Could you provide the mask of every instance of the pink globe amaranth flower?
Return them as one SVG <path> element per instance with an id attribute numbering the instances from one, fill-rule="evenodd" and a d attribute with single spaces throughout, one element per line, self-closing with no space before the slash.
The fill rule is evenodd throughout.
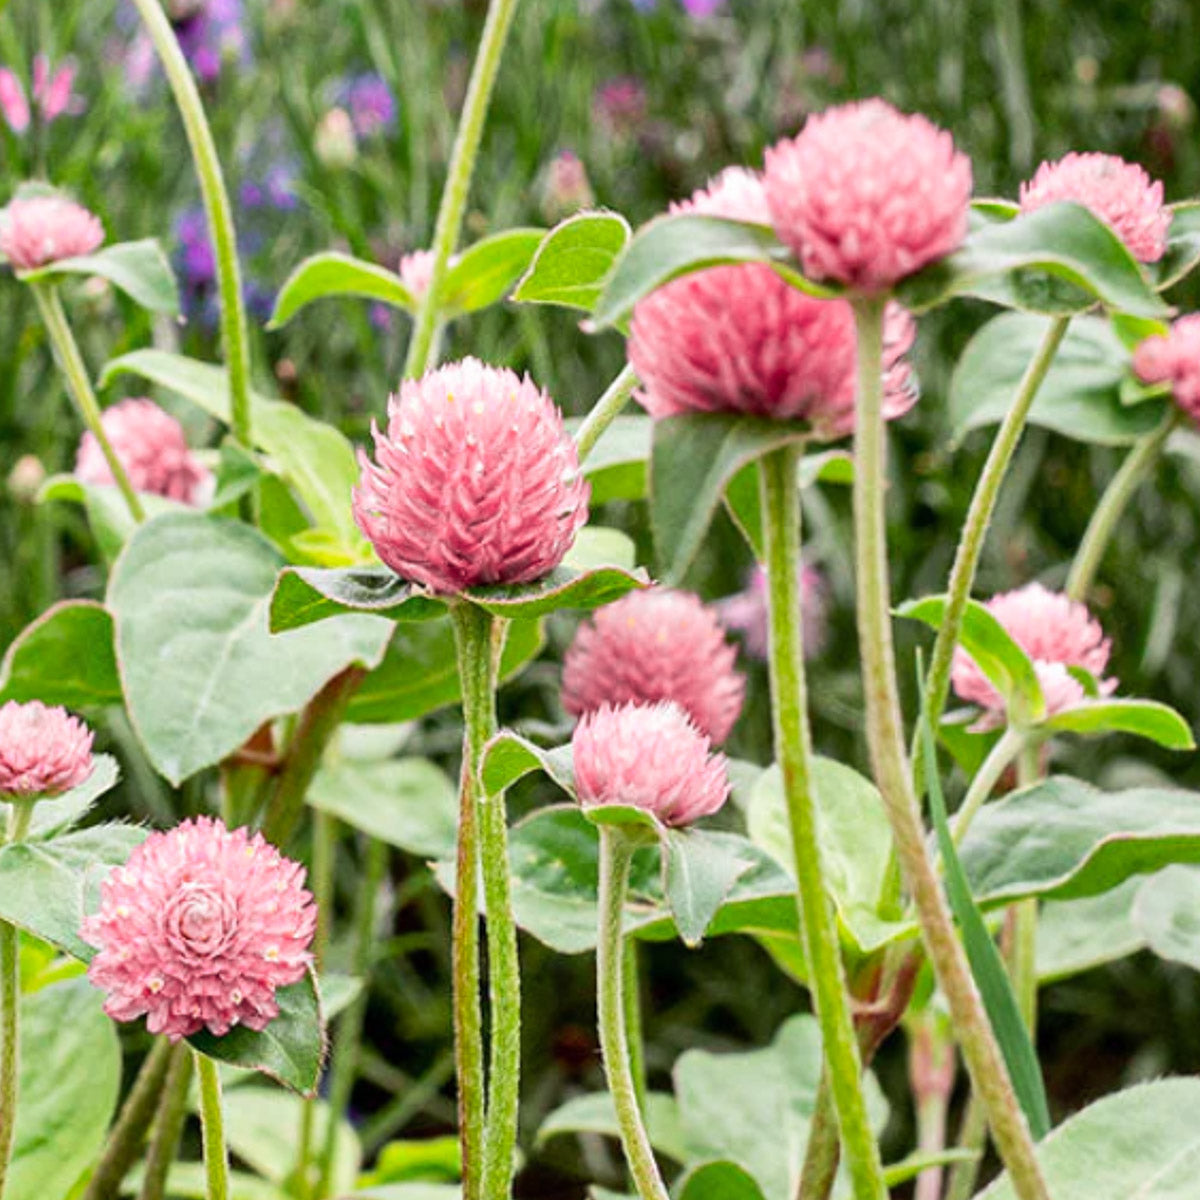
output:
<path id="1" fill-rule="evenodd" d="M 777 419 L 807 421 L 818 439 L 835 439 L 853 431 L 857 377 L 855 324 L 849 304 L 842 300 L 819 300 L 793 288 L 764 263 L 714 267 L 674 280 L 639 302 L 634 309 L 629 344 L 629 359 L 643 384 L 636 398 L 656 419 L 687 412 L 732 412 Z M 671 209 L 672 213 L 695 213 L 761 223 L 768 222 L 767 200 L 760 175 L 735 167 L 722 173 L 710 187 Z M 889 304 L 885 316 L 884 413 L 890 419 L 904 414 L 917 400 L 916 380 L 905 356 L 915 339 L 915 322 L 899 305 Z"/>
<path id="2" fill-rule="evenodd" d="M 1134 371 L 1143 382 L 1148 384 L 1169 383 L 1176 403 L 1193 421 L 1200 422 L 1200 314 L 1191 314 L 1175 321 L 1165 336 L 1158 335 L 1145 339 L 1136 349 L 1133 361 Z"/>
<path id="3" fill-rule="evenodd" d="M 230 831 L 219 821 L 202 816 L 151 836 L 101 883 L 101 909 L 83 922 L 82 937 L 99 950 L 87 970 L 93 984 L 108 993 L 104 1009 L 116 1021 L 131 1021 L 145 1015 L 149 1031 L 177 1041 L 205 1029 L 220 1037 L 239 1024 L 261 1031 L 278 1015 L 275 989 L 301 980 L 313 959 L 308 949 L 315 931 L 316 909 L 304 885 L 304 869 L 256 834 L 241 828 Z"/>
<path id="4" fill-rule="evenodd" d="M 49 707 L 38 701 L 23 703 L 10 701 L 0 706 L 0 800 L 50 798 L 80 785 L 90 776 L 93 768 L 92 748 L 93 734 L 84 723 L 60 707 Z"/>
<path id="5" fill-rule="evenodd" d="M 619 707 L 605 706 L 582 717 L 572 738 L 576 791 L 584 808 L 620 805 L 641 808 L 668 826 L 684 826 L 718 811 L 726 801 L 730 791 L 725 756 L 710 753 L 710 740 L 700 732 L 678 705 L 669 702 L 651 705 L 627 704 Z"/>
<path id="6" fill-rule="evenodd" d="M 0 220 L 0 253 L 7 257 L 14 269 L 20 271 L 34 270 L 62 259 L 93 253 L 104 241 L 104 231 L 99 219 L 81 206 L 59 196 L 39 196 L 11 201 Z"/>
<path id="7" fill-rule="evenodd" d="M 724 742 L 741 711 L 746 682 L 735 669 L 736 649 L 726 639 L 714 612 L 692 593 L 660 589 L 633 592 L 605 607 L 580 626 L 563 662 L 563 705 L 569 713 L 578 717 L 607 705 L 674 701 L 687 713 L 699 729 L 716 743 Z"/>
<path id="8" fill-rule="evenodd" d="M 20 135 L 28 129 L 31 119 L 31 112 L 24 88 L 19 78 L 9 68 L 0 68 L 0 112 L 12 131 Z"/>
<path id="9" fill-rule="evenodd" d="M 1048 716 L 1080 703 L 1087 697 L 1083 685 L 1069 674 L 1067 667 L 1082 667 L 1096 677 L 1102 694 L 1109 694 L 1116 689 L 1116 680 L 1101 678 L 1109 660 L 1111 645 L 1098 621 L 1091 616 L 1085 605 L 1033 582 L 1025 587 L 993 597 L 985 606 L 1032 661 L 1045 697 Z M 982 727 L 993 727 L 1003 719 L 1004 701 L 968 653 L 961 647 L 955 651 L 952 672 L 952 686 L 959 697 L 986 710 Z"/>
<path id="10" fill-rule="evenodd" d="M 355 520 L 384 563 L 403 578 L 442 594 L 455 594 L 477 585 L 526 583 L 540 578 L 560 564 L 586 518 L 589 488 L 581 473 L 574 443 L 564 431 L 561 414 L 549 396 L 526 377 L 467 358 L 406 382 L 389 402 L 387 433 L 373 427 L 376 462 L 360 451 L 361 477 L 352 497 Z"/>
<path id="11" fill-rule="evenodd" d="M 1163 205 L 1163 184 L 1151 179 L 1144 169 L 1116 156 L 1098 153 L 1070 153 L 1058 161 L 1042 163 L 1031 180 L 1021 185 L 1019 195 L 1022 212 L 1030 212 L 1054 202 L 1075 202 L 1087 208 L 1112 228 L 1136 258 L 1145 263 L 1157 262 L 1164 254 L 1171 213 Z"/>
<path id="12" fill-rule="evenodd" d="M 431 283 L 435 254 L 430 250 L 417 250 L 403 256 L 400 260 L 398 272 L 402 281 L 418 300 L 423 297 Z"/>
<path id="13" fill-rule="evenodd" d="M 781 240 L 794 252 L 808 278 L 832 280 L 866 293 L 886 291 L 908 275 L 956 250 L 966 237 L 973 175 L 969 159 L 955 148 L 952 137 L 920 115 L 904 115 L 880 99 L 873 99 L 834 108 L 810 118 L 799 135 L 767 149 L 765 157 L 765 186 L 773 223 Z"/>
<path id="14" fill-rule="evenodd" d="M 718 618 L 726 628 L 740 636 L 744 652 L 751 658 L 766 661 L 769 651 L 769 605 L 766 573 L 761 566 L 754 566 L 744 590 L 717 602 L 714 606 Z M 801 566 L 800 579 L 802 632 L 805 657 L 811 657 L 821 652 L 827 636 L 828 593 L 825 579 L 818 567 L 805 563 Z"/>
<path id="15" fill-rule="evenodd" d="M 188 446 L 180 423 L 147 398 L 126 400 L 106 410 L 102 417 L 102 427 L 136 491 L 160 495 L 184 504 L 196 505 L 211 482 L 211 474 L 197 462 Z M 80 481 L 95 485 L 114 485 L 114 479 L 98 442 L 90 431 L 83 435 L 78 451 L 75 472 Z"/>

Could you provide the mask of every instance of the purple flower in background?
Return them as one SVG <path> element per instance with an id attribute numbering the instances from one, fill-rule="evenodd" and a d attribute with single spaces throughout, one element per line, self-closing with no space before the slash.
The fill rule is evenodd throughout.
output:
<path id="1" fill-rule="evenodd" d="M 396 119 L 396 101 L 388 84 L 380 75 L 368 72 L 349 77 L 342 81 L 337 90 L 337 102 L 349 112 L 355 134 L 361 138 L 369 138 L 385 133 L 393 127 Z"/>
<path id="2" fill-rule="evenodd" d="M 724 6 L 724 0 L 681 0 L 683 7 L 690 16 L 703 19 L 712 16 Z"/>
<path id="3" fill-rule="evenodd" d="M 169 8 L 173 25 L 183 51 L 202 82 L 212 82 L 218 77 L 225 61 L 245 62 L 248 58 L 249 48 L 244 25 L 243 0 L 176 0 Z"/>
<path id="4" fill-rule="evenodd" d="M 215 326 L 218 312 L 215 287 L 216 273 L 215 257 L 209 237 L 206 217 L 203 208 L 195 207 L 183 211 L 176 220 L 175 231 L 177 246 L 175 257 L 176 267 L 181 280 L 184 309 L 189 319 L 206 326 Z"/>
<path id="5" fill-rule="evenodd" d="M 751 571 L 745 590 L 718 601 L 714 606 L 718 618 L 725 628 L 741 636 L 744 654 L 763 661 L 767 658 L 769 646 L 767 579 L 761 565 Z M 826 581 L 818 568 L 807 563 L 801 566 L 800 580 L 802 628 L 805 656 L 810 657 L 820 653 L 827 636 L 828 595 Z"/>
<path id="6" fill-rule="evenodd" d="M 647 96 L 645 87 L 641 80 L 633 76 L 619 76 L 606 81 L 597 88 L 593 101 L 593 114 L 598 123 L 614 133 L 629 133 L 644 121 L 647 109 Z"/>
<path id="7" fill-rule="evenodd" d="M 291 162 L 278 162 L 269 167 L 261 178 L 244 180 L 239 190 L 240 203 L 246 210 L 274 210 L 283 212 L 296 210 L 299 203 L 296 193 L 297 171 Z"/>

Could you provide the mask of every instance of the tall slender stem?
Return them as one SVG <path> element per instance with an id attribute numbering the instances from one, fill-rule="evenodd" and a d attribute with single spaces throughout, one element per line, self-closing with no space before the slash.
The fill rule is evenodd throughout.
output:
<path id="1" fill-rule="evenodd" d="M 8 922 L 0 922 L 0 1198 L 4 1193 L 13 1151 L 18 1098 L 20 1045 L 19 1022 L 20 989 L 19 936 L 16 927 Z M 6 841 L 10 843 L 22 840 L 29 826 L 34 801 L 9 799 Z"/>
<path id="2" fill-rule="evenodd" d="M 1085 601 L 1117 524 L 1137 489 L 1156 463 L 1177 421 L 1178 413 L 1173 406 L 1158 427 L 1135 444 L 1110 482 L 1092 516 L 1076 553 L 1067 581 L 1066 592 L 1073 601 Z"/>
<path id="3" fill-rule="evenodd" d="M 1011 943 L 1009 949 L 1009 970 L 1020 1011 L 1032 1038 L 1036 1040 L 1037 1024 L 1038 985 L 1036 961 L 1038 914 L 1038 902 L 1036 898 L 1016 902 L 1010 911 L 1011 927 Z M 1035 742 L 1026 742 L 1018 759 L 1018 782 L 1021 787 L 1031 786 L 1042 776 L 1040 747 Z"/>
<path id="4" fill-rule="evenodd" d="M 576 449 L 581 462 L 587 458 L 605 431 L 624 409 L 638 383 L 636 374 L 631 366 L 626 365 L 601 396 L 585 418 L 575 436 Z"/>
<path id="5" fill-rule="evenodd" d="M 817 1090 L 803 1165 L 795 1200 L 828 1200 L 836 1180 L 840 1159 L 840 1144 L 831 1083 L 828 1068 L 822 1071 Z"/>
<path id="6" fill-rule="evenodd" d="M 438 212 L 432 246 L 433 262 L 430 280 L 416 317 L 405 366 L 405 377 L 416 378 L 427 370 L 433 357 L 439 318 L 438 293 L 450 259 L 458 240 L 491 95 L 518 0 L 491 0 L 467 91 Z"/>
<path id="7" fill-rule="evenodd" d="M 947 1186 L 945 1200 L 969 1200 L 974 1193 L 987 1136 L 987 1116 L 985 1108 L 977 1092 L 972 1090 L 967 1101 L 958 1134 L 958 1148 L 973 1152 L 972 1158 L 955 1164 L 951 1169 Z"/>
<path id="8" fill-rule="evenodd" d="M 608 1084 L 615 1106 L 620 1137 L 628 1166 L 641 1200 L 669 1200 L 642 1117 L 630 1057 L 623 991 L 623 915 L 634 846 L 623 832 L 611 827 L 600 827 L 599 921 L 597 947 L 598 1024 L 602 1055 Z"/>
<path id="9" fill-rule="evenodd" d="M 1021 753 L 1025 746 L 1026 736 L 1020 728 L 1010 726 L 1006 729 L 976 773 L 956 814 L 953 825 L 953 837 L 956 845 L 960 844 L 979 809 L 992 793 L 1004 772 Z"/>
<path id="10" fill-rule="evenodd" d="M 770 671 L 775 750 L 782 774 L 798 888 L 801 931 L 841 1137 L 856 1196 L 860 1200 L 883 1200 L 886 1196 L 878 1147 L 869 1123 L 863 1090 L 861 1063 L 844 978 L 836 925 L 823 876 L 811 763 L 811 737 L 808 725 L 800 608 L 800 511 L 797 473 L 799 446 L 789 445 L 769 453 L 760 463 L 761 497 L 766 545 L 770 635 Z"/>
<path id="11" fill-rule="evenodd" d="M 162 64 L 182 119 L 197 173 L 213 246 L 221 312 L 220 320 L 223 351 L 229 375 L 231 426 L 234 437 L 244 446 L 251 446 L 252 428 L 249 338 L 232 210 L 216 147 L 196 83 L 160 0 L 133 0 Z"/>
<path id="12" fill-rule="evenodd" d="M 188 1111 L 189 1091 L 193 1073 L 193 1056 L 186 1044 L 171 1046 L 167 1075 L 161 1097 L 154 1134 L 147 1157 L 139 1200 L 165 1200 L 170 1170 L 177 1157 L 182 1134 Z"/>
<path id="13" fill-rule="evenodd" d="M 622 984 L 625 1025 L 630 1067 L 639 1107 L 645 1104 L 647 1086 L 641 996 L 641 981 L 639 943 L 636 938 L 628 937 L 624 939 Z"/>
<path id="14" fill-rule="evenodd" d="M 949 1006 L 973 1082 L 984 1098 L 998 1147 L 1021 1200 L 1049 1200 L 1029 1131 L 955 930 L 928 848 L 904 748 L 892 642 L 884 500 L 886 474 L 885 431 L 882 410 L 882 348 L 883 298 L 869 297 L 854 301 L 858 348 L 858 396 L 855 453 L 854 503 L 859 635 L 867 713 L 868 743 L 876 781 L 884 799 L 903 876 L 916 905 L 928 954 Z"/>
<path id="15" fill-rule="evenodd" d="M 62 306 L 57 289 L 53 283 L 35 282 L 32 286 L 33 293 L 53 348 L 54 354 L 85 425 L 95 438 L 104 457 L 114 481 L 134 522 L 141 523 L 145 516 L 144 508 L 103 427 L 101 411 L 89 380 L 87 370 Z"/>
<path id="16" fill-rule="evenodd" d="M 207 1200 L 229 1200 L 228 1155 L 225 1140 L 221 1088 L 217 1064 L 212 1060 L 196 1051 L 195 1057 L 199 1081 L 203 1153 L 207 1190 Z"/>
<path id="17" fill-rule="evenodd" d="M 943 1029 L 940 1016 L 930 1011 L 916 1017 L 909 1031 L 910 1041 L 909 1054 L 911 1086 L 916 1110 L 918 1133 L 918 1151 L 933 1155 L 945 1149 L 949 1100 L 954 1086 L 955 1058 L 953 1046 Z M 943 1172 L 940 1166 L 921 1171 L 916 1183 L 915 1200 L 939 1200 L 942 1190 Z"/>

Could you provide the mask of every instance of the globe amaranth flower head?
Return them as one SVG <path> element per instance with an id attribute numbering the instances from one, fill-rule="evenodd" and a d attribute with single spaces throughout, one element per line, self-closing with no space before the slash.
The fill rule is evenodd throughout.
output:
<path id="1" fill-rule="evenodd" d="M 1163 204 L 1163 183 L 1151 179 L 1144 169 L 1116 156 L 1098 153 L 1070 153 L 1058 161 L 1042 163 L 1031 180 L 1021 185 L 1019 195 L 1022 212 L 1029 212 L 1055 202 L 1071 201 L 1084 206 L 1113 229 L 1136 258 L 1145 263 L 1157 262 L 1164 254 L 1171 213 Z"/>
<path id="2" fill-rule="evenodd" d="M 730 793 L 725 756 L 711 753 L 709 739 L 700 732 L 678 705 L 668 702 L 655 704 L 627 704 L 617 707 L 605 706 L 584 716 L 574 731 L 572 746 L 577 795 L 583 807 L 628 806 L 643 809 L 668 826 L 683 826 L 719 811 Z"/>
<path id="3" fill-rule="evenodd" d="M 59 260 L 90 254 L 104 242 L 104 232 L 100 220 L 82 206 L 58 195 L 42 195 L 13 199 L 0 215 L 0 253 L 9 260 L 15 271 L 26 271 L 41 268 Z"/>
<path id="4" fill-rule="evenodd" d="M 692 593 L 656 588 L 631 592 L 581 624 L 564 659 L 562 699 L 567 712 L 578 717 L 607 705 L 675 701 L 690 717 L 697 727 L 717 744 L 725 740 L 741 711 L 746 683 L 734 667 L 736 648 L 728 642 L 713 610 Z"/>
<path id="5" fill-rule="evenodd" d="M 973 175 L 969 159 L 955 148 L 951 136 L 920 115 L 904 115 L 880 99 L 873 99 L 833 108 L 810 118 L 798 136 L 767 149 L 765 157 L 765 188 L 773 222 L 780 239 L 794 252 L 808 278 L 832 280 L 866 293 L 886 291 L 903 278 L 958 249 L 966 236 Z"/>
<path id="6" fill-rule="evenodd" d="M 575 445 L 563 428 L 561 414 L 550 397 L 527 377 L 470 358 L 433 370 L 418 380 L 406 380 L 389 402 L 386 433 L 373 426 L 376 462 L 360 451 L 361 477 L 352 497 L 355 520 L 384 563 L 402 577 L 440 594 L 455 594 L 477 585 L 527 583 L 542 577 L 560 564 L 586 518 L 589 488 L 581 474 Z"/>
<path id="7" fill-rule="evenodd" d="M 752 570 L 744 590 L 719 601 L 713 606 L 718 618 L 726 628 L 740 636 L 745 655 L 765 662 L 769 652 L 769 608 L 767 578 L 763 568 L 756 565 Z M 807 562 L 802 564 L 800 571 L 802 634 L 805 657 L 812 657 L 821 651 L 827 636 L 827 612 L 829 600 L 825 578 L 817 567 Z"/>
<path id="8" fill-rule="evenodd" d="M 628 357 L 644 386 L 636 398 L 656 418 L 687 412 L 737 412 L 784 420 L 808 421 L 816 438 L 840 438 L 853 430 L 856 395 L 856 335 L 853 313 L 846 300 L 820 300 L 793 288 L 764 263 L 712 267 L 674 280 L 639 302 L 633 312 Z M 672 213 L 695 213 L 766 224 L 770 219 L 761 176 L 733 167 L 689 200 L 672 206 Z M 884 414 L 891 419 L 911 409 L 918 395 L 914 374 L 905 356 L 915 337 L 915 324 L 910 314 L 892 302 L 885 311 Z"/>
<path id="9" fill-rule="evenodd" d="M 60 707 L 49 707 L 38 701 L 23 703 L 10 701 L 0 706 L 0 800 L 25 800 L 51 798 L 80 785 L 89 777 L 93 768 L 92 747 L 93 735 L 86 725 Z"/>
<path id="10" fill-rule="evenodd" d="M 1169 383 L 1175 403 L 1195 422 L 1200 422 L 1200 314 L 1191 314 L 1174 321 L 1166 335 L 1156 335 L 1142 341 L 1135 351 L 1133 363 L 1135 373 L 1146 384 Z"/>
<path id="11" fill-rule="evenodd" d="M 1091 616 L 1086 606 L 1035 582 L 1013 591 L 996 595 L 985 606 L 1032 661 L 1046 700 L 1047 716 L 1077 705 L 1087 697 L 1084 686 L 1068 672 L 1069 667 L 1082 667 L 1096 677 L 1101 694 L 1109 694 L 1116 689 L 1116 680 L 1102 678 L 1110 656 L 1111 645 L 1098 621 Z M 961 646 L 955 653 L 952 671 L 953 689 L 961 699 L 985 709 L 981 727 L 993 727 L 1003 721 L 1004 701 L 970 656 Z"/>
<path id="12" fill-rule="evenodd" d="M 284 857 L 260 835 L 241 828 L 231 831 L 218 820 L 202 817 L 184 822 L 170 831 L 154 833 L 102 882 L 100 911 L 84 920 L 81 936 L 99 950 L 87 972 L 92 983 L 107 993 L 104 1009 L 116 1021 L 131 1021 L 145 1015 L 149 1031 L 177 1041 L 205 1029 L 220 1037 L 239 1024 L 261 1031 L 279 1014 L 275 989 L 301 980 L 313 959 L 309 951 L 317 915 L 310 893 L 303 887 L 304 867 Z"/>
<path id="13" fill-rule="evenodd" d="M 200 504 L 212 476 L 192 455 L 180 423 L 148 398 L 126 399 L 106 410 L 102 417 L 102 427 L 136 491 L 160 495 L 190 506 Z M 83 482 L 96 485 L 113 485 L 114 479 L 95 435 L 88 431 L 81 438 L 74 474 Z"/>

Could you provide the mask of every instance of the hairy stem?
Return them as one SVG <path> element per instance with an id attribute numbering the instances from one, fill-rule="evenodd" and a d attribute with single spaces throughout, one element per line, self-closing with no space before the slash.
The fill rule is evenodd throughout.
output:
<path id="1" fill-rule="evenodd" d="M 147 1158 L 139 1200 L 163 1200 L 166 1195 L 169 1172 L 176 1159 L 188 1109 L 189 1091 L 193 1073 L 193 1057 L 188 1047 L 181 1043 L 170 1047 L 168 1067 L 164 1086 L 162 1090 L 156 1125 Z"/>
<path id="2" fill-rule="evenodd" d="M 830 1076 L 827 1068 L 822 1071 L 815 1099 L 804 1160 L 795 1200 L 828 1200 L 832 1193 L 840 1161 L 840 1144 Z"/>
<path id="3" fill-rule="evenodd" d="M 20 988 L 19 935 L 16 927 L 8 922 L 0 922 L 0 1197 L 4 1195 L 14 1144 L 19 1082 L 20 1041 L 19 1022 Z M 34 801 L 21 799 L 9 799 L 6 841 L 12 843 L 21 841 L 29 827 Z"/>
<path id="4" fill-rule="evenodd" d="M 637 377 L 631 366 L 626 365 L 601 396 L 585 418 L 575 436 L 576 447 L 580 463 L 585 460 L 606 430 L 624 409 L 638 383 Z"/>
<path id="5" fill-rule="evenodd" d="M 624 956 L 622 977 L 624 1016 L 630 1067 L 639 1106 L 644 1106 L 647 1087 L 641 997 L 641 981 L 639 944 L 636 938 L 624 938 Z"/>
<path id="6" fill-rule="evenodd" d="M 1005 771 L 1022 752 L 1025 745 L 1025 734 L 1018 728 L 1010 726 L 1006 729 L 976 773 L 955 816 L 953 826 L 953 837 L 956 845 L 960 845 L 971 823 L 978 811 L 991 795 Z"/>
<path id="7" fill-rule="evenodd" d="M 977 1092 L 972 1091 L 967 1102 L 958 1135 L 958 1148 L 971 1151 L 974 1157 L 954 1164 L 950 1171 L 945 1200 L 969 1200 L 974 1194 L 987 1138 L 987 1116 L 985 1108 Z"/>
<path id="8" fill-rule="evenodd" d="M 199 1082 L 203 1154 L 208 1200 L 229 1200 L 228 1155 L 224 1132 L 224 1122 L 220 1080 L 216 1062 L 197 1052 L 195 1056 Z"/>

